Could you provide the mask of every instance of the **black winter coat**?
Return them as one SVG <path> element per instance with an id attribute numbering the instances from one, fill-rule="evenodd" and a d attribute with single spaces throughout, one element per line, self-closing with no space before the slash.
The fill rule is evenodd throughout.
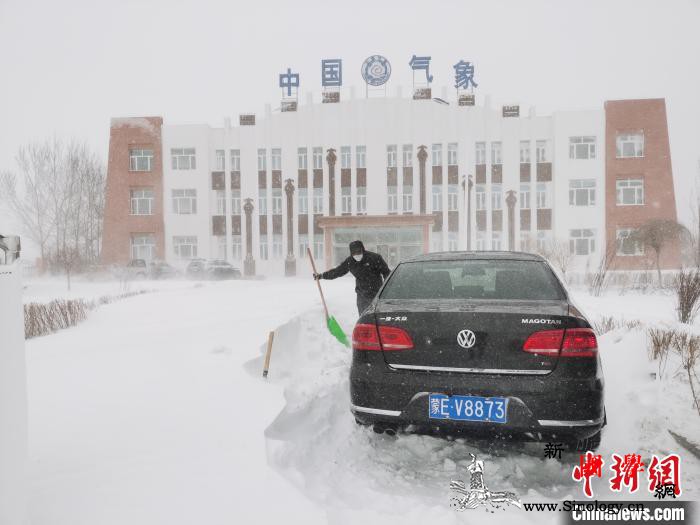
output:
<path id="1" fill-rule="evenodd" d="M 322 279 L 334 279 L 346 275 L 349 271 L 356 279 L 356 286 L 355 290 L 357 293 L 367 297 L 374 297 L 382 285 L 384 280 L 389 275 L 390 271 L 387 264 L 384 260 L 381 255 L 373 252 L 365 251 L 362 260 L 358 262 L 351 255 L 346 259 L 337 267 L 322 273 Z"/>

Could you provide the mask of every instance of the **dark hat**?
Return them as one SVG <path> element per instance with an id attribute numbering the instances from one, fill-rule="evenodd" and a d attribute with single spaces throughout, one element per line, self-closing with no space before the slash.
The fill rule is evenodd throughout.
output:
<path id="1" fill-rule="evenodd" d="M 363 243 L 359 240 L 355 240 L 350 243 L 349 246 L 350 251 L 351 255 L 357 255 L 361 254 L 365 251 Z"/>

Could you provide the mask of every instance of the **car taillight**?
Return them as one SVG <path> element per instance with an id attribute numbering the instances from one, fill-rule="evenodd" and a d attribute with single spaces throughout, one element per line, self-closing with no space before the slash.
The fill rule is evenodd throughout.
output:
<path id="1" fill-rule="evenodd" d="M 563 357 L 594 357 L 597 352 L 597 340 L 595 334 L 592 329 L 586 328 L 575 328 L 573 329 L 567 329 L 565 335 L 562 347 L 562 351 L 560 355 Z"/>
<path id="2" fill-rule="evenodd" d="M 531 334 L 525 342 L 523 347 L 523 351 L 530 353 L 541 355 L 547 355 L 565 357 L 592 357 L 596 355 L 597 351 L 597 341 L 593 330 L 586 328 L 573 328 L 564 330 L 553 330 L 541 331 Z"/>
<path id="3" fill-rule="evenodd" d="M 352 339 L 352 346 L 354 350 L 381 350 L 378 333 L 375 325 L 371 324 L 357 324 L 353 330 Z"/>
<path id="4" fill-rule="evenodd" d="M 409 334 L 404 330 L 400 328 L 388 326 L 379 326 L 378 328 L 372 324 L 357 324 L 353 330 L 352 339 L 352 346 L 354 350 L 371 351 L 376 351 L 381 350 L 388 351 L 405 350 L 413 348 L 413 342 Z"/>
<path id="5" fill-rule="evenodd" d="M 401 328 L 389 326 L 379 326 L 379 335 L 382 347 L 384 351 L 408 350 L 413 348 L 413 341 L 409 334 Z"/>
<path id="6" fill-rule="evenodd" d="M 542 355 L 558 355 L 561 347 L 564 334 L 564 330 L 548 330 L 546 331 L 539 331 L 531 334 L 525 342 L 523 348 L 525 352 Z"/>

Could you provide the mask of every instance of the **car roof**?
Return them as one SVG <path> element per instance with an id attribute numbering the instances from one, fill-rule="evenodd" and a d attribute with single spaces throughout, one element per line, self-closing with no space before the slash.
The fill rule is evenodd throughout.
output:
<path id="1" fill-rule="evenodd" d="M 436 252 L 417 255 L 407 259 L 401 262 L 449 261 L 470 260 L 505 260 L 528 261 L 535 261 L 544 262 L 545 260 L 542 256 L 532 253 L 509 251 L 452 251 L 450 252 Z"/>

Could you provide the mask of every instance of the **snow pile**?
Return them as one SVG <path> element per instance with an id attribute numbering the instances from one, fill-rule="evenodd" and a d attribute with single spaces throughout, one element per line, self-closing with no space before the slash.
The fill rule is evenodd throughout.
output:
<path id="1" fill-rule="evenodd" d="M 330 521 L 347 522 L 419 523 L 427 519 L 442 522 L 456 520 L 456 513 L 448 507 L 450 479 L 468 480 L 466 469 L 473 451 L 485 464 L 485 481 L 492 490 L 514 491 L 527 503 L 582 498 L 581 486 L 571 479 L 572 468 L 578 461 L 578 454 L 564 454 L 562 461 L 544 460 L 543 445 L 496 444 L 404 434 L 394 438 L 376 434 L 369 428 L 356 425 L 349 410 L 348 373 L 352 355 L 325 332 L 321 309 L 303 313 L 279 329 L 285 349 L 283 371 L 270 379 L 284 387 L 286 406 L 266 430 L 269 462 L 326 511 Z M 640 490 L 635 495 L 613 493 L 609 489 L 611 454 L 640 453 L 646 460 L 653 454 L 679 453 L 683 461 L 683 499 L 698 499 L 699 461 L 677 444 L 666 430 L 682 428 L 684 435 L 697 436 L 700 420 L 693 412 L 688 386 L 681 381 L 656 382 L 650 375 L 645 330 L 622 328 L 600 337 L 600 350 L 606 378 L 606 402 L 608 422 L 599 451 L 606 462 L 603 478 L 592 483 L 598 499 L 650 499 L 650 494 Z M 637 304 L 636 313 L 645 315 L 649 323 L 659 311 L 654 298 L 641 299 L 627 296 L 620 301 L 614 299 L 596 314 L 616 315 L 630 303 Z M 497 513 L 506 523 L 513 519 L 539 521 L 557 518 L 540 513 L 527 513 L 511 508 Z M 355 318 L 352 306 L 347 304 L 337 317 L 348 331 Z M 599 298 L 585 298 L 587 303 L 598 302 Z"/>

